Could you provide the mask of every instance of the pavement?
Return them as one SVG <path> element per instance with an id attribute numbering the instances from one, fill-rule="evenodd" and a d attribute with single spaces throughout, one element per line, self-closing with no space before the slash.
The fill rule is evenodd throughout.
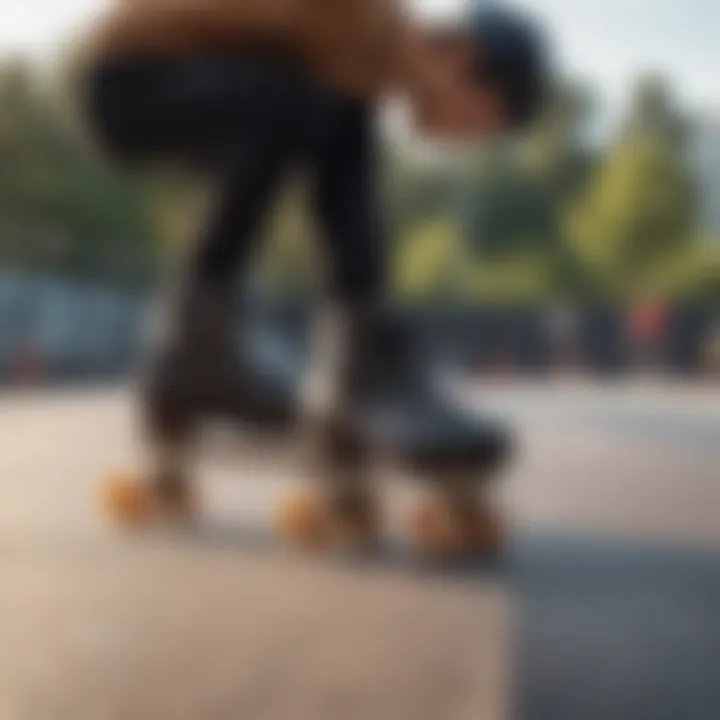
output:
<path id="1" fill-rule="evenodd" d="M 141 449 L 134 434 L 131 395 L 123 388 L 20 392 L 0 396 L 0 720 L 203 720 L 267 719 L 477 720 L 514 717 L 523 720 L 720 718 L 720 387 L 651 382 L 595 384 L 580 381 L 463 387 L 462 397 L 473 406 L 511 420 L 517 426 L 521 453 L 496 492 L 514 526 L 508 554 L 502 565 L 437 569 L 419 564 L 403 546 L 398 528 L 416 489 L 399 479 L 392 483 L 388 501 L 392 542 L 386 553 L 366 563 L 292 556 L 275 541 L 270 523 L 274 500 L 300 474 L 294 454 L 223 436 L 211 443 L 198 464 L 207 515 L 196 532 L 127 535 L 105 525 L 94 508 L 96 486 L 109 471 L 141 462 Z"/>

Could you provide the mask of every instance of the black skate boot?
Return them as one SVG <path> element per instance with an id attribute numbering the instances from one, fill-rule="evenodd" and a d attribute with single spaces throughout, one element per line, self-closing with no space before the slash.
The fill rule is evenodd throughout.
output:
<path id="1" fill-rule="evenodd" d="M 421 504 L 411 519 L 412 535 L 425 551 L 441 554 L 472 552 L 483 556 L 494 555 L 501 545 L 502 534 L 499 520 L 483 487 L 510 455 L 510 434 L 501 425 L 467 414 L 445 396 L 419 358 L 407 328 L 398 317 L 375 308 L 362 307 L 322 322 L 313 377 L 305 404 L 310 441 L 309 469 L 313 488 L 284 504 L 281 523 L 287 534 L 306 543 L 333 541 L 340 535 L 372 539 L 379 526 L 378 507 L 369 478 L 370 458 L 386 459 L 427 481 L 433 494 Z"/>
<path id="2" fill-rule="evenodd" d="M 511 440 L 508 430 L 496 422 L 472 414 L 450 399 L 423 358 L 406 324 L 395 314 L 375 308 L 362 308 L 350 314 L 345 322 L 345 350 L 343 422 L 352 435 L 362 438 L 363 444 L 428 482 L 432 495 L 421 504 L 412 517 L 412 535 L 425 551 L 443 553 L 471 552 L 485 556 L 496 554 L 503 538 L 499 519 L 490 504 L 486 486 L 511 455 Z"/>
<path id="3" fill-rule="evenodd" d="M 158 339 L 159 351 L 150 364 L 145 379 L 144 394 L 151 413 L 195 419 L 223 417 L 237 421 L 253 429 L 275 432 L 286 432 L 295 418 L 297 381 L 282 363 L 275 362 L 271 354 L 263 353 L 264 348 L 258 329 L 252 329 L 247 320 L 239 321 L 231 289 L 196 282 L 186 284 L 181 290 L 171 311 L 172 315 Z"/>
<path id="4" fill-rule="evenodd" d="M 436 468 L 443 472 L 471 469 L 476 472 L 495 471 L 508 456 L 509 436 L 507 430 L 498 424 L 464 410 L 444 392 L 439 379 L 423 358 L 408 326 L 396 313 L 361 310 L 347 321 L 347 365 L 344 371 L 347 422 L 378 450 L 393 455 L 410 467 L 425 472 Z"/>
<path id="5" fill-rule="evenodd" d="M 252 430 L 275 435 L 288 432 L 295 419 L 297 381 L 287 365 L 278 361 L 278 354 L 267 353 L 259 335 L 250 331 L 247 323 L 237 323 L 232 294 L 229 289 L 189 283 L 182 287 L 171 308 L 172 316 L 154 339 L 159 352 L 149 361 L 141 380 L 141 413 L 146 443 L 149 451 L 148 465 L 139 475 L 118 475 L 105 484 L 103 502 L 107 513 L 117 521 L 127 524 L 144 523 L 161 515 L 174 518 L 194 516 L 197 506 L 189 477 L 189 468 L 197 427 L 205 419 L 223 418 L 239 422 Z"/>

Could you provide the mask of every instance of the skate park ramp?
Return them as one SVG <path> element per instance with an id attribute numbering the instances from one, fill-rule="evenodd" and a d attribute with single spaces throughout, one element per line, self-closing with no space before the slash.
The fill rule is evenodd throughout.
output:
<path id="1" fill-rule="evenodd" d="M 208 519 L 196 533 L 126 536 L 103 524 L 94 507 L 96 483 L 110 468 L 125 467 L 138 451 L 132 428 L 131 397 L 125 389 L 3 395 L 0 430 L 0 719 L 126 718 L 156 720 L 194 718 L 459 718 L 518 718 L 522 720 L 720 718 L 720 522 L 716 396 L 706 390 L 535 386 L 466 390 L 467 400 L 517 422 L 523 449 L 500 494 L 516 526 L 503 565 L 466 564 L 441 569 L 414 562 L 395 535 L 386 555 L 366 561 L 319 560 L 288 555 L 275 541 L 270 522 L 275 497 L 298 473 L 295 459 L 275 448 L 233 441 L 219 445 L 200 462 Z M 412 492 L 400 483 L 389 504 L 399 518 Z"/>

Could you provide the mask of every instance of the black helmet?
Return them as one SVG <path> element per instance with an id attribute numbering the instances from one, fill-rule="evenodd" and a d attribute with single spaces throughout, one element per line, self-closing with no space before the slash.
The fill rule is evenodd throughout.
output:
<path id="1" fill-rule="evenodd" d="M 471 12 L 467 28 L 477 50 L 474 71 L 476 79 L 492 84 L 502 95 L 506 104 L 509 125 L 514 128 L 525 126 L 537 117 L 544 102 L 550 75 L 548 50 L 543 32 L 531 18 L 518 11 L 491 5 L 478 8 Z"/>

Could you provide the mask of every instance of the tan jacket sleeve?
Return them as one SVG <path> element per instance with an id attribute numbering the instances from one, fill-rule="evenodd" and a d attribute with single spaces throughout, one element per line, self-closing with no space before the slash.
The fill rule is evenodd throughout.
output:
<path id="1" fill-rule="evenodd" d="M 101 53 L 156 53 L 179 54 L 214 51 L 230 51 L 255 46 L 281 51 L 307 68 L 321 79 L 342 90 L 368 97 L 376 96 L 396 75 L 398 28 L 402 23 L 395 0 L 120 0 L 100 24 L 91 45 Z"/>
<path id="2" fill-rule="evenodd" d="M 296 0 L 124 0 L 115 5 L 99 23 L 90 41 L 96 48 L 111 51 L 181 51 L 199 47 L 204 48 L 216 46 L 221 49 L 225 46 L 254 41 L 293 45 L 297 43 L 303 32 L 303 18 L 298 11 L 302 5 Z"/>

